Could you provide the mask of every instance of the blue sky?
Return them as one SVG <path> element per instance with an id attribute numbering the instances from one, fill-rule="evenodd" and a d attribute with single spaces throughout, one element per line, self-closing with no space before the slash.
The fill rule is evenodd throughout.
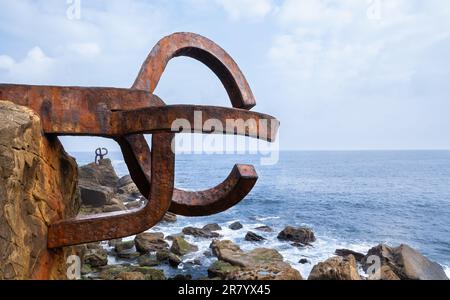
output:
<path id="1" fill-rule="evenodd" d="M 16 0 L 0 0 L 0 82 L 42 84 L 130 87 L 142 63 L 155 43 L 164 36 L 177 31 L 196 32 L 214 40 L 233 56 L 245 74 L 257 99 L 256 111 L 272 114 L 281 120 L 280 144 L 282 149 L 450 149 L 450 83 L 450 2 L 445 0 L 420 1 L 416 0 L 251 0 L 105 1 L 81 1 L 80 20 L 67 13 L 72 1 L 60 0 L 40 1 Z M 226 93 L 211 72 L 199 63 L 186 58 L 180 58 L 171 62 L 156 92 L 163 99 L 169 104 L 184 103 L 230 106 Z M 64 144 L 73 151 L 90 150 L 100 144 L 114 147 L 107 142 L 83 138 L 65 139 Z"/>

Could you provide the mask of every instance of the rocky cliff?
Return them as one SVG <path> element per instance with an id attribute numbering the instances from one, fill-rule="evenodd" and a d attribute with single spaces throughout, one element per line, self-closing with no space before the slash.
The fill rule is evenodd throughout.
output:
<path id="1" fill-rule="evenodd" d="M 77 183 L 78 174 L 76 162 L 65 152 L 57 137 L 47 137 L 43 134 L 39 117 L 32 111 L 24 107 L 18 106 L 10 102 L 0 101 L 0 279 L 66 279 L 66 258 L 74 250 L 69 247 L 65 249 L 47 251 L 47 225 L 57 220 L 75 216 L 78 212 L 79 206 Z"/>

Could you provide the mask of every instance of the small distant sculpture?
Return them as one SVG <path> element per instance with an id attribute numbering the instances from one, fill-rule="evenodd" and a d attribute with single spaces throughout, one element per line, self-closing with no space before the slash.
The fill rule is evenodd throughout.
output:
<path id="1" fill-rule="evenodd" d="M 106 155 L 108 155 L 108 149 L 104 148 L 97 148 L 95 151 L 95 163 L 98 164 L 99 164 L 100 161 L 103 160 Z"/>

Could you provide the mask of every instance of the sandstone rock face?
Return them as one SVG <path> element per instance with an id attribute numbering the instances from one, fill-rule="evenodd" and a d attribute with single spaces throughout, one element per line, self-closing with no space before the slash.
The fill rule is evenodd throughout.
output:
<path id="1" fill-rule="evenodd" d="M 361 279 L 357 270 L 357 266 L 356 261 L 353 255 L 351 255 L 344 257 L 333 257 L 329 259 L 314 266 L 307 280 L 359 280 Z"/>
<path id="2" fill-rule="evenodd" d="M 371 256 L 378 256 L 382 265 L 381 270 L 381 278 L 376 278 L 374 279 L 395 280 L 399 279 L 404 280 L 448 280 L 444 270 L 439 264 L 431 261 L 415 250 L 406 244 L 395 248 L 384 245 L 379 245 L 369 250 L 367 255 L 363 260 L 363 267 L 366 273 L 370 265 L 369 258 Z M 372 274 L 369 274 L 370 279 Z"/>
<path id="3" fill-rule="evenodd" d="M 231 280 L 301 280 L 302 278 L 299 272 L 283 261 L 283 256 L 273 249 L 261 248 L 255 249 L 247 253 L 243 252 L 240 247 L 229 241 L 222 241 L 214 240 L 210 246 L 214 255 L 218 257 L 219 262 L 212 265 L 209 270 L 210 277 L 214 277 L 218 276 L 222 279 Z"/>
<path id="4" fill-rule="evenodd" d="M 77 190 L 77 167 L 74 159 L 67 155 L 57 138 L 48 138 L 43 135 L 39 118 L 33 111 L 6 101 L 0 101 L 0 254 L 0 279 L 67 279 L 66 271 L 67 267 L 66 263 L 67 257 L 73 253 L 74 249 L 70 247 L 63 249 L 47 251 L 47 225 L 61 219 L 75 217 L 79 208 L 79 198 Z"/>

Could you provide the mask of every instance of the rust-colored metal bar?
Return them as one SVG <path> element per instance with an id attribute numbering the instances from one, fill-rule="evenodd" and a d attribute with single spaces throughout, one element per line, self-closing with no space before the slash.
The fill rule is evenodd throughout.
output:
<path id="1" fill-rule="evenodd" d="M 101 214 L 93 217 L 91 216 L 59 221 L 50 225 L 48 233 L 48 248 L 54 248 L 113 239 L 124 237 L 140 233 L 152 227 L 161 221 L 170 206 L 171 202 L 174 185 L 174 167 L 175 156 L 170 147 L 172 135 L 165 135 L 166 140 L 154 140 L 152 155 L 152 179 L 148 201 L 145 207 L 131 212 Z"/>

